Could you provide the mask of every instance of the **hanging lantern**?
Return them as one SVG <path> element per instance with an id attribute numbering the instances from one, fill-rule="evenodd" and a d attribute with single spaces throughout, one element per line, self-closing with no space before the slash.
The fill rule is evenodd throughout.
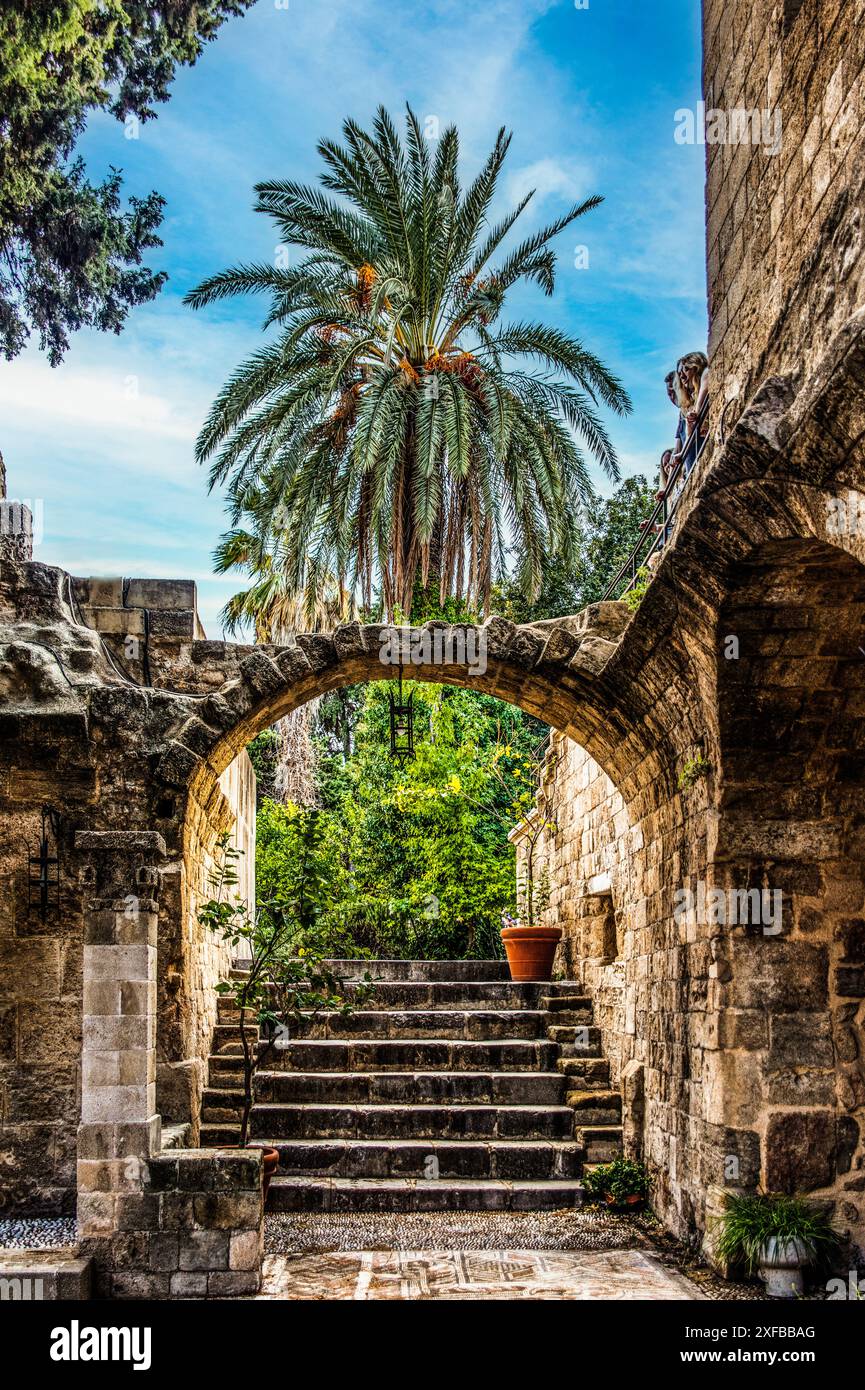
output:
<path id="1" fill-rule="evenodd" d="M 413 691 L 405 701 L 403 694 L 402 679 L 402 668 L 400 664 L 398 682 L 398 695 L 395 700 L 393 692 L 389 692 L 390 736 L 390 754 L 401 766 L 415 757 L 413 721 Z"/>
<path id="2" fill-rule="evenodd" d="M 37 853 L 29 856 L 28 907 L 39 907 L 41 922 L 46 923 L 49 907 L 59 908 L 59 861 L 58 838 L 60 822 L 59 814 L 48 806 L 43 806 L 41 814 L 41 830 Z"/>

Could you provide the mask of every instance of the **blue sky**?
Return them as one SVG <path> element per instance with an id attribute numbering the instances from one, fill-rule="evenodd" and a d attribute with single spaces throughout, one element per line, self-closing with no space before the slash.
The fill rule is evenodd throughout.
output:
<path id="1" fill-rule="evenodd" d="M 113 165 L 123 168 L 126 192 L 160 191 L 167 200 L 162 249 L 150 258 L 171 277 L 159 299 L 132 312 L 123 335 L 78 334 L 62 367 L 51 370 L 34 348 L 0 369 L 0 420 L 11 495 L 42 499 L 44 530 L 37 557 L 80 574 L 171 575 L 196 579 L 207 634 L 219 636 L 218 610 L 238 581 L 211 575 L 211 552 L 224 523 L 220 497 L 207 494 L 204 473 L 193 461 L 193 441 L 209 403 L 231 369 L 260 342 L 261 302 L 237 300 L 195 314 L 182 305 L 183 294 L 204 275 L 238 260 L 273 259 L 277 238 L 268 220 L 252 211 L 254 182 L 283 176 L 311 182 L 320 167 L 314 146 L 322 136 L 337 137 L 346 114 L 367 122 L 380 102 L 399 115 L 407 99 L 419 114 L 459 125 L 465 176 L 484 158 L 501 124 L 515 132 L 494 215 L 533 186 L 539 191 L 519 224 L 528 231 L 593 192 L 604 194 L 605 204 L 558 238 L 559 275 L 552 300 L 531 286 L 512 302 L 510 317 L 530 316 L 560 325 L 585 341 L 622 377 L 635 402 L 633 417 L 609 422 L 624 474 L 651 471 L 676 422 L 664 395 L 663 376 L 683 351 L 705 346 L 706 317 L 703 239 L 703 150 L 674 143 L 674 112 L 700 99 L 700 6 L 689 0 L 640 5 L 633 0 L 588 0 L 424 0 L 411 7 L 361 0 L 261 0 L 244 18 L 228 21 L 195 68 L 181 72 L 159 117 L 127 140 L 123 127 L 101 115 L 92 120 L 81 148 L 94 178 Z M 588 248 L 588 268 L 575 268 L 577 245 Z"/>

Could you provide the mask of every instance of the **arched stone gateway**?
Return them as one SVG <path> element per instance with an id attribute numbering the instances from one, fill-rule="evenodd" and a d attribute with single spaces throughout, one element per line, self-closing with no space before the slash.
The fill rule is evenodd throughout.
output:
<path id="1" fill-rule="evenodd" d="M 495 618 L 480 630 L 431 628 L 407 638 L 408 656 L 429 650 L 419 676 L 475 686 L 543 718 L 588 753 L 619 799 L 610 827 L 590 804 L 572 836 L 609 837 L 621 993 L 604 1038 L 626 1077 L 633 1101 L 625 1131 L 654 1167 L 657 1203 L 675 1230 L 704 1229 L 717 1193 L 732 1184 L 806 1187 L 837 1198 L 845 1222 L 862 1232 L 863 1000 L 862 749 L 865 745 L 863 541 L 856 527 L 839 526 L 837 501 L 855 482 L 859 465 L 850 363 L 860 340 L 847 332 L 823 393 L 803 405 L 782 382 L 766 387 L 692 492 L 677 535 L 639 612 L 608 603 L 556 622 L 519 628 Z M 213 1017 L 212 983 L 226 962 L 194 934 L 195 903 L 208 853 L 226 818 L 219 777 L 256 731 L 326 689 L 391 675 L 382 628 L 353 625 L 282 648 L 252 648 L 204 641 L 176 607 L 159 611 L 150 594 L 149 685 L 142 685 L 127 640 L 106 632 L 112 612 L 128 624 L 144 610 L 19 555 L 7 556 L 0 579 L 3 624 L 4 1018 L 15 1047 L 4 1064 L 7 1203 L 59 1209 L 72 1193 L 78 1122 L 79 1208 L 93 1237 L 131 1220 L 152 1221 L 156 1194 L 141 1190 L 129 1158 L 148 1162 L 159 1147 L 157 1114 L 194 1122 Z M 44 924 L 27 904 L 25 851 L 44 801 L 60 809 L 60 903 Z M 706 893 L 781 892 L 781 924 L 700 920 L 699 887 Z M 565 842 L 551 848 L 564 899 L 581 900 L 591 877 Z M 680 773 L 700 753 L 708 773 L 683 791 Z M 814 417 L 832 408 L 833 439 L 814 432 Z M 677 893 L 693 891 L 694 912 L 676 918 Z"/>
<path id="2" fill-rule="evenodd" d="M 724 1189 L 756 1185 L 805 1188 L 835 1199 L 841 1220 L 862 1240 L 865 1106 L 862 751 L 865 746 L 865 543 L 859 527 L 839 525 L 839 497 L 849 509 L 860 466 L 855 368 L 862 342 L 861 321 L 840 338 L 822 390 L 802 401 L 784 382 L 770 382 L 690 489 L 673 541 L 638 612 L 607 603 L 555 622 L 518 627 L 493 617 L 482 629 L 429 628 L 404 637 L 407 653 L 430 655 L 416 673 L 424 679 L 474 685 L 551 722 L 569 751 L 559 793 L 572 809 L 549 851 L 562 913 L 572 912 L 563 958 L 570 973 L 615 992 L 601 1001 L 604 1043 L 626 1093 L 626 1142 L 651 1163 L 658 1211 L 681 1234 L 704 1231 Z M 160 1156 L 159 1117 L 195 1123 L 215 1007 L 211 986 L 228 963 L 196 933 L 195 908 L 209 854 L 228 813 L 219 779 L 250 737 L 292 708 L 339 685 L 394 675 L 382 627 L 352 625 L 281 648 L 238 646 L 197 637 L 183 585 L 138 607 L 131 585 L 111 591 L 11 553 L 0 571 L 2 682 L 3 969 L 5 1202 L 19 1209 L 62 1209 L 72 1199 L 78 1160 L 78 1208 L 88 1237 L 110 1245 L 115 1292 L 134 1291 L 132 1237 L 176 1241 L 164 1222 L 180 1187 L 211 1182 L 211 1160 Z M 59 901 L 43 921 L 27 901 L 28 856 L 45 802 L 61 812 Z M 237 1197 L 236 1261 L 249 1259 L 256 1235 L 248 1160 L 237 1160 L 219 1178 Z M 211 1233 L 217 1273 L 228 1246 L 218 1224 Z M 151 614 L 139 650 L 127 640 L 144 610 Z M 225 1265 L 225 1289 L 241 1286 L 244 1269 Z M 814 425 L 829 409 L 834 423 L 830 439 Z"/>

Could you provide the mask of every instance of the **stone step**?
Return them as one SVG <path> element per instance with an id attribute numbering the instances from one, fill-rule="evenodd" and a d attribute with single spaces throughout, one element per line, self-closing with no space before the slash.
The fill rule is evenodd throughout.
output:
<path id="1" fill-rule="evenodd" d="M 408 1139 L 358 1142 L 344 1139 L 294 1140 L 272 1137 L 270 1141 L 280 1152 L 279 1174 L 283 1176 L 319 1176 L 327 1178 L 417 1178 L 421 1179 L 474 1178 L 551 1180 L 578 1178 L 582 1170 L 583 1150 L 573 1142 L 522 1142 L 511 1140 L 496 1140 L 491 1142 L 438 1140 L 425 1142 Z"/>
<path id="2" fill-rule="evenodd" d="M 242 1088 L 242 1075 L 241 1058 L 231 1053 L 226 1053 L 219 1055 L 211 1054 L 208 1059 L 208 1088 Z"/>
<path id="3" fill-rule="evenodd" d="M 584 1151 L 586 1164 L 603 1164 L 619 1156 L 622 1151 L 622 1126 L 582 1126 L 577 1123 L 575 1127 L 574 1137 Z"/>
<path id="4" fill-rule="evenodd" d="M 202 1122 L 200 1126 L 200 1148 L 207 1148 L 222 1147 L 227 1145 L 232 1146 L 238 1143 L 240 1131 L 239 1123 L 206 1123 Z"/>
<path id="5" fill-rule="evenodd" d="M 403 1012 L 410 1010 L 461 1010 L 538 1009 L 549 1011 L 576 1009 L 582 1011 L 591 1009 L 591 1001 L 581 993 L 581 986 L 567 982 L 555 985 L 501 981 L 407 981 L 376 981 L 373 992 L 364 1002 L 357 1004 L 356 997 L 361 987 L 357 982 L 345 982 L 345 998 L 357 1010 L 374 1011 L 393 1009 Z M 218 1017 L 220 1022 L 233 1022 L 239 1019 L 239 1009 L 228 996 L 218 998 Z M 551 988 L 563 993 L 549 994 Z"/>
<path id="6" fill-rule="evenodd" d="M 202 1125 L 233 1125 L 239 1122 L 243 1101 L 243 1092 L 241 1087 L 219 1087 L 209 1086 L 202 1092 L 201 1119 Z"/>
<path id="7" fill-rule="evenodd" d="M 346 979 L 363 979 L 367 972 L 374 980 L 391 981 L 423 981 L 427 982 L 450 981 L 510 981 L 510 975 L 506 959 L 438 960 L 426 960 L 381 959 L 375 960 L 333 959 L 327 962 L 334 974 Z"/>
<path id="8" fill-rule="evenodd" d="M 572 1079 L 571 1083 L 574 1089 L 609 1089 L 610 1069 L 608 1060 L 598 1056 L 560 1058 L 557 1064 L 557 1071 L 566 1078 Z"/>
<path id="9" fill-rule="evenodd" d="M 575 1011 L 593 1013 L 593 1004 L 591 997 L 582 993 L 582 987 L 576 982 L 572 982 L 567 990 L 563 984 L 554 986 L 557 990 L 556 994 L 544 993 L 540 994 L 536 1007 L 551 1013 Z M 551 987 L 547 985 L 540 985 L 540 989 L 548 991 Z"/>
<path id="10" fill-rule="evenodd" d="M 510 974 L 506 959 L 430 960 L 333 958 L 325 962 L 333 973 L 345 980 L 362 980 L 368 975 L 376 980 L 389 981 L 510 981 Z M 237 961 L 231 971 L 232 978 L 243 979 L 249 970 Z"/>
<path id="11" fill-rule="evenodd" d="M 309 1040 L 394 1040 L 413 1039 L 425 1041 L 444 1039 L 479 1041 L 534 1039 L 547 1039 L 547 1015 L 538 1011 L 521 1010 L 505 1011 L 464 1010 L 460 1011 L 402 1012 L 359 1012 L 349 1015 L 322 1012 L 314 1017 L 291 1022 L 284 1038 L 280 1040 L 277 1051 L 283 1051 L 290 1042 Z M 217 1054 L 242 1054 L 239 1025 L 219 1022 L 213 1030 L 213 1047 Z M 258 1029 L 247 1026 L 245 1032 L 251 1041 L 257 1037 Z"/>
<path id="12" fill-rule="evenodd" d="M 358 1011 L 348 1015 L 323 1011 L 314 1016 L 291 1023 L 288 1032 L 289 1038 L 308 1039 L 401 1039 L 408 1038 L 489 1041 L 500 1039 L 524 1039 L 546 1038 L 548 1015 L 544 1012 L 526 1009 L 516 1010 L 492 1010 L 466 1009 L 462 1010 L 408 1011 Z M 217 1025 L 217 1034 L 230 1025 Z"/>
<path id="13" fill-rule="evenodd" d="M 505 961 L 340 961 L 329 962 L 335 974 L 345 980 L 345 999 L 357 1001 L 363 976 L 373 978 L 373 992 L 348 1014 L 326 1011 L 291 1024 L 289 1036 L 268 1052 L 258 1075 L 249 1131 L 257 1142 L 276 1145 L 282 1161 L 270 1187 L 269 1209 L 279 1211 L 546 1210 L 580 1205 L 584 1191 L 578 1179 L 587 1164 L 607 1161 L 621 1152 L 621 1095 L 610 1087 L 610 1067 L 601 1054 L 601 1032 L 594 1024 L 592 1002 L 579 982 L 512 983 Z M 202 1099 L 201 1146 L 237 1144 L 243 1102 L 239 1012 L 230 1000 L 221 998 L 209 1066 L 209 1082 Z M 258 1036 L 256 1026 L 247 1024 L 250 1040 Z"/>
<path id="14" fill-rule="evenodd" d="M 443 1039 L 434 1040 L 418 1037 L 401 1039 L 375 1039 L 345 1040 L 315 1039 L 291 1041 L 284 1049 L 271 1053 L 267 1061 L 268 1070 L 304 1072 L 377 1072 L 481 1071 L 486 1072 L 553 1071 L 558 1054 L 555 1044 L 537 1039 L 501 1039 L 486 1041 Z"/>
<path id="15" fill-rule="evenodd" d="M 547 1031 L 550 1041 L 556 1045 L 560 1058 L 584 1058 L 599 1057 L 601 1053 L 601 1033 L 599 1027 L 582 1025 L 577 1028 L 550 1026 Z"/>
<path id="16" fill-rule="evenodd" d="M 271 1182 L 267 1206 L 270 1211 L 365 1212 L 555 1210 L 581 1206 L 585 1191 L 577 1180 L 525 1181 L 508 1181 L 492 1179 L 450 1179 L 426 1180 L 409 1178 L 371 1179 L 290 1177 L 276 1175 Z"/>
<path id="17" fill-rule="evenodd" d="M 548 1027 L 572 1033 L 576 1028 L 585 1029 L 593 1025 L 593 1009 L 589 1007 L 571 1008 L 554 1011 L 544 1011 Z"/>
<path id="18" fill-rule="evenodd" d="M 217 1023 L 214 1028 L 212 1042 L 213 1052 L 218 1055 L 242 1055 L 242 1048 L 240 1040 L 240 1031 L 238 1025 L 221 1024 Z M 244 1030 L 252 1045 L 257 1041 L 259 1033 L 258 1025 L 246 1024 Z"/>
<path id="19" fill-rule="evenodd" d="M 569 1139 L 573 1137 L 574 1113 L 569 1106 L 477 1106 L 458 1104 L 436 1105 L 273 1105 L 257 1101 L 251 1115 L 251 1134 L 258 1139 L 298 1138 L 371 1139 L 412 1138 L 449 1139 L 478 1138 Z"/>
<path id="20" fill-rule="evenodd" d="M 256 1095 L 261 1102 L 289 1104 L 430 1104 L 563 1105 L 567 1082 L 556 1072 L 513 1072 L 467 1071 L 332 1073 L 272 1072 L 260 1071 L 256 1081 Z M 205 1092 L 205 1105 L 213 1093 L 217 1104 L 216 1092 Z"/>
<path id="21" fill-rule="evenodd" d="M 591 1126 L 619 1125 L 621 1123 L 622 1101 L 621 1093 L 617 1091 L 594 1089 L 589 1090 L 569 1090 L 566 1097 L 567 1103 L 574 1110 L 574 1123 L 576 1127 Z"/>

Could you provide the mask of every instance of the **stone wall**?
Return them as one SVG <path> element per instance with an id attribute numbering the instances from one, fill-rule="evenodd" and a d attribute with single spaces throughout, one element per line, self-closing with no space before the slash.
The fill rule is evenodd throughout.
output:
<path id="1" fill-rule="evenodd" d="M 147 758 L 140 741 L 142 712 L 151 696 L 136 682 L 148 673 L 163 683 L 166 670 L 188 669 L 192 640 L 204 648 L 192 582 L 103 579 L 79 580 L 30 560 L 26 536 L 4 536 L 0 556 L 0 623 L 16 620 L 15 639 L 0 651 L 0 1211 L 46 1214 L 72 1213 L 76 1200 L 76 1132 L 80 1121 L 83 987 L 83 890 L 75 847 L 75 828 L 92 823 L 135 824 L 138 793 L 147 782 Z M 166 1122 L 191 1122 L 193 1140 L 216 1006 L 213 985 L 229 968 L 227 952 L 202 935 L 195 919 L 196 906 L 206 888 L 215 836 L 224 828 L 243 853 L 241 892 L 249 894 L 254 873 L 255 774 L 243 750 L 221 777 L 208 808 L 194 817 L 194 847 L 186 860 L 173 825 L 179 805 L 172 796 L 156 801 L 153 824 L 164 831 L 173 849 L 160 868 L 157 1035 L 158 1104 Z M 29 887 L 29 855 L 37 853 L 43 804 L 59 813 L 58 855 L 59 896 L 49 902 L 44 920 Z M 116 768 L 105 766 L 106 747 L 118 741 L 124 748 Z M 158 615 L 182 615 L 173 636 Z M 98 691 L 102 702 L 98 716 L 85 703 Z M 109 732 L 116 719 L 124 732 L 121 740 Z"/>
<path id="2" fill-rule="evenodd" d="M 864 213 L 865 207 L 865 2 L 856 0 L 704 0 L 704 95 L 707 112 L 758 111 L 781 117 L 781 148 L 773 154 L 771 142 L 750 143 L 708 143 L 712 130 L 707 131 L 707 247 L 714 421 L 734 422 L 766 377 L 790 374 L 798 386 L 812 372 L 834 336 L 865 299 Z"/>
<path id="3" fill-rule="evenodd" d="M 789 727 L 772 706 L 774 672 L 765 657 L 778 648 L 777 607 L 765 568 L 744 578 L 742 600 L 726 612 L 724 627 L 739 631 L 747 647 L 726 669 L 732 726 L 724 722 L 723 777 L 710 774 L 639 819 L 595 761 L 572 740 L 554 734 L 543 779 L 543 803 L 552 825 L 536 846 L 536 865 L 550 872 L 552 893 L 546 920 L 564 930 L 556 967 L 591 994 L 613 1085 L 623 1087 L 626 1150 L 649 1163 L 660 1213 L 684 1236 L 694 1226 L 705 1231 L 725 1191 L 756 1188 L 810 1193 L 834 1201 L 838 1221 L 865 1247 L 865 1185 L 861 1143 L 865 1128 L 865 870 L 847 857 L 863 836 L 859 761 L 833 789 L 831 820 L 819 781 L 837 768 L 820 761 L 804 723 L 791 749 Z M 845 621 L 854 623 L 865 593 L 848 574 L 842 589 L 846 616 L 831 607 L 825 558 L 822 593 L 815 568 L 799 579 L 820 612 L 834 651 Z M 790 568 L 784 580 L 785 624 L 790 626 L 795 602 L 812 669 L 816 622 Z M 792 641 L 787 638 L 782 687 L 785 714 L 810 702 L 793 680 Z M 709 844 L 687 859 L 687 838 L 702 822 L 710 827 Z M 859 685 L 855 696 L 833 695 L 835 728 L 842 708 L 862 699 Z M 641 1072 L 631 1115 L 627 1101 L 635 1069 Z M 742 694 L 753 687 L 762 693 L 756 708 Z M 709 808 L 719 792 L 721 813 Z M 517 838 L 519 872 L 525 857 Z"/>
<path id="4" fill-rule="evenodd" d="M 704 934 L 690 933 L 673 919 L 675 890 L 705 874 L 707 809 L 705 785 L 683 798 L 665 769 L 647 766 L 638 789 L 626 798 L 595 760 L 574 741 L 554 733 L 543 772 L 543 801 L 550 826 L 537 844 L 536 859 L 551 875 L 551 900 L 546 919 L 564 930 L 555 965 L 567 978 L 579 980 L 591 997 L 612 1086 L 623 1089 L 626 1150 L 648 1162 L 653 1175 L 653 1203 L 667 1224 L 684 1237 L 707 1226 L 707 1184 L 717 1181 L 729 1153 L 737 1153 L 748 1140 L 714 1121 L 710 1099 L 703 1087 L 706 1039 L 719 1001 L 711 997 L 713 958 Z M 518 869 L 525 856 L 518 839 Z"/>
<path id="5" fill-rule="evenodd" d="M 263 1207 L 260 1153 L 253 1151 L 186 1150 L 165 1151 L 144 1161 L 137 1188 L 119 1196 L 121 1229 L 110 1236 L 86 1229 L 80 1250 L 94 1257 L 97 1297 L 116 1299 L 222 1299 L 254 1294 L 259 1289 L 263 1248 Z"/>
<path id="6" fill-rule="evenodd" d="M 240 882 L 230 894 L 255 909 L 255 828 L 256 778 L 246 751 L 242 749 L 204 798 L 192 796 L 185 811 L 183 851 L 163 877 L 163 896 L 160 918 L 160 996 L 158 1049 L 159 1109 L 166 1123 L 190 1123 L 192 1143 L 198 1141 L 198 1125 L 217 1004 L 214 987 L 231 969 L 231 952 L 220 940 L 201 926 L 197 916 L 200 905 L 216 891 L 212 880 L 216 865 L 217 839 L 228 832 L 231 845 L 241 853 L 235 867 Z"/>

